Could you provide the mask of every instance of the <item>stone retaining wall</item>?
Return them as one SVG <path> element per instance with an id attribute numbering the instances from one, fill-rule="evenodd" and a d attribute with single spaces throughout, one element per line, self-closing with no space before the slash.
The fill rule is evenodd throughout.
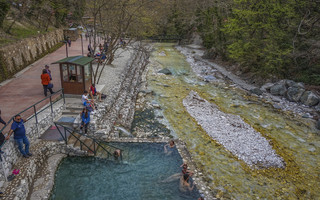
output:
<path id="1" fill-rule="evenodd" d="M 61 115 L 62 111 L 64 108 L 63 100 L 62 99 L 60 100 L 54 104 L 53 113 L 51 113 L 51 109 L 50 106 L 37 115 L 38 120 L 38 124 L 37 125 L 35 117 L 32 118 L 25 123 L 26 133 L 29 139 L 29 141 L 32 145 L 41 135 L 43 133 L 52 125 L 54 120 L 55 120 Z M 1 150 L 5 152 L 2 154 L 4 171 L 7 176 L 11 174 L 12 168 L 20 158 L 22 158 L 20 153 L 14 141 L 13 136 L 12 136 L 9 141 L 8 140 Z M 4 178 L 3 170 L 1 170 L 0 173 L 0 187 L 4 186 L 5 180 L 5 176 Z M 22 116 L 24 118 L 23 113 Z"/>
<path id="2" fill-rule="evenodd" d="M 16 42 L 16 43 L 2 47 L 0 49 L 0 82 L 1 82 L 11 77 L 11 76 L 37 60 L 58 47 L 64 44 L 60 43 L 63 39 L 63 30 L 59 29 L 45 34 L 42 34 L 36 37 L 28 38 Z"/>

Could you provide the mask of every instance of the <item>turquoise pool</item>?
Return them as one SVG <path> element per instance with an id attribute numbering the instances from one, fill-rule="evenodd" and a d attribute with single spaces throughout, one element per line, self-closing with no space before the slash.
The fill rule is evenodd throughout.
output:
<path id="1" fill-rule="evenodd" d="M 175 147 L 170 154 L 166 155 L 163 150 L 164 144 L 146 143 L 118 143 L 114 145 L 124 150 L 122 161 L 111 161 L 88 157 L 68 157 L 63 159 L 56 173 L 55 184 L 51 198 L 58 200 L 62 199 L 75 200 L 83 200 L 87 199 L 94 200 L 105 200 L 109 199 L 134 200 L 144 199 L 149 200 L 162 200 L 169 199 L 175 200 L 182 199 L 180 200 L 197 199 L 199 195 L 195 188 L 192 192 L 183 193 L 179 189 L 179 180 L 175 179 L 166 179 L 174 174 L 181 172 L 182 158 Z"/>

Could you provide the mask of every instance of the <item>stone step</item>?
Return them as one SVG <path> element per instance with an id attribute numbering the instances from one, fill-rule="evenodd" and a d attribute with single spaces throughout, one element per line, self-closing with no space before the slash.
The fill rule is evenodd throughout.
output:
<path id="1" fill-rule="evenodd" d="M 68 106 L 67 105 L 66 110 L 74 111 L 78 111 L 79 113 L 83 110 L 84 106 L 82 105 L 78 106 Z"/>
<path id="2" fill-rule="evenodd" d="M 76 116 L 80 114 L 81 111 L 77 110 L 71 110 L 67 109 L 69 110 L 64 110 L 62 111 L 62 115 L 68 116 L 66 115 L 75 116 Z"/>

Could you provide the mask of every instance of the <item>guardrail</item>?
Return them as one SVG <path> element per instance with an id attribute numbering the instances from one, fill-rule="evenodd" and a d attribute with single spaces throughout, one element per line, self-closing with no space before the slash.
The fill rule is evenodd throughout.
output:
<path id="1" fill-rule="evenodd" d="M 64 93 L 63 88 L 45 98 L 30 106 L 24 110 L 18 113 L 11 117 L 11 118 L 4 127 L 0 130 L 0 134 L 8 127 L 13 120 L 14 118 L 14 116 L 24 114 L 22 113 L 26 113 L 27 117 L 25 117 L 29 120 L 35 117 L 36 125 L 40 122 L 38 122 L 38 115 L 45 110 L 50 107 L 50 110 L 52 114 L 54 112 L 53 107 L 54 104 L 60 100 L 63 99 L 63 103 L 65 104 L 65 97 Z M 48 100 L 49 98 L 49 105 L 45 107 L 42 107 L 41 108 L 42 103 L 47 103 L 46 100 Z M 0 150 L 6 142 L 6 139 L 2 145 L 0 145 Z M 37 106 L 41 107 L 40 108 L 37 109 Z M 30 111 L 31 109 L 31 113 Z"/>
<path id="2" fill-rule="evenodd" d="M 55 125 L 61 136 L 67 145 L 68 145 L 68 140 L 67 133 L 70 133 L 74 138 L 75 136 L 76 140 L 80 142 L 80 149 L 83 150 L 83 146 L 85 146 L 88 150 L 85 151 L 91 151 L 96 156 L 98 148 L 99 147 L 103 149 L 107 154 L 107 159 L 109 159 L 109 156 L 113 156 L 112 152 L 111 154 L 103 145 L 100 144 L 102 143 L 107 146 L 110 147 L 117 149 L 118 149 L 122 152 L 124 151 L 121 149 L 108 144 L 104 141 L 99 140 L 93 137 L 86 135 L 80 133 L 75 131 L 75 129 L 70 128 L 58 123 L 54 122 Z M 76 135 L 73 133 L 76 133 L 87 138 L 92 140 L 93 142 L 93 148 L 92 148 L 87 145 Z M 60 127 L 63 128 L 63 131 L 60 130 Z"/>

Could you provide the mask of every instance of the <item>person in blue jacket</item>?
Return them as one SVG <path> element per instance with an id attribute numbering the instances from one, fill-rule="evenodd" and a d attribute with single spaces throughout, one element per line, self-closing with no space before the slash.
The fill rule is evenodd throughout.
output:
<path id="1" fill-rule="evenodd" d="M 80 129 L 82 130 L 84 126 L 85 128 L 85 133 L 87 133 L 87 131 L 90 121 L 90 113 L 87 109 L 86 107 L 84 108 L 83 109 L 80 115 L 81 115 L 82 121 L 81 120 L 81 125 Z"/>
<path id="2" fill-rule="evenodd" d="M 11 126 L 11 128 L 6 138 L 8 140 L 13 132 L 14 132 L 14 139 L 17 144 L 18 144 L 18 148 L 23 157 L 27 158 L 33 155 L 29 152 L 29 146 L 30 144 L 28 139 L 26 135 L 26 132 L 24 124 L 27 120 L 23 120 L 20 115 L 16 115 L 14 118 L 14 120 Z M 25 145 L 25 149 L 23 149 L 23 144 Z"/>

